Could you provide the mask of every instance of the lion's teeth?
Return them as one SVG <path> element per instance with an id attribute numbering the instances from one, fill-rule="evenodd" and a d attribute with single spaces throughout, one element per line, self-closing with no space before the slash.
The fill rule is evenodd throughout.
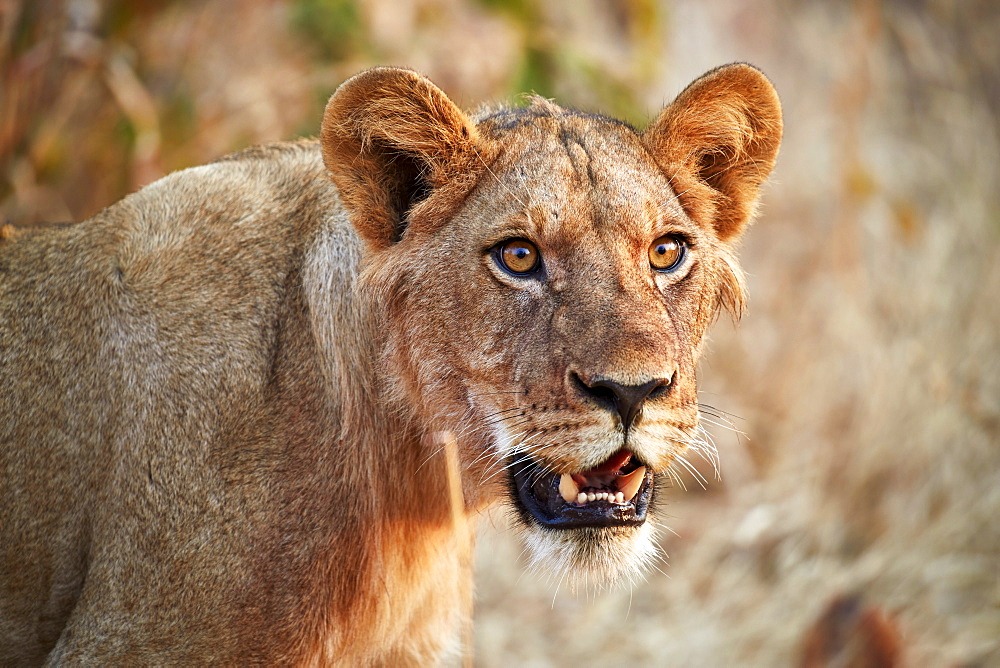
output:
<path id="1" fill-rule="evenodd" d="M 569 475 L 563 475 L 560 481 L 559 492 L 567 503 L 575 503 L 579 505 L 601 500 L 611 503 L 623 504 L 634 496 L 642 480 L 644 468 L 636 474 L 631 474 L 620 478 L 622 489 L 616 492 L 604 491 L 580 491 L 575 481 Z"/>
<path id="2" fill-rule="evenodd" d="M 560 478 L 559 489 L 560 494 L 567 503 L 571 503 L 578 500 L 579 487 L 570 474 L 562 474 Z"/>
<path id="3" fill-rule="evenodd" d="M 620 477 L 617 481 L 620 493 L 623 497 L 623 501 L 630 501 L 634 498 L 640 487 L 644 478 L 646 470 L 645 467 L 639 467 L 634 471 L 626 475 Z"/>

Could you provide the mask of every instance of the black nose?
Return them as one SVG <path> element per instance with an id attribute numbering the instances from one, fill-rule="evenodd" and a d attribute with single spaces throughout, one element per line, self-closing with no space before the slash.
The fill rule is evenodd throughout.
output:
<path id="1" fill-rule="evenodd" d="M 672 378 L 654 378 L 640 385 L 624 385 L 605 378 L 596 378 L 588 382 L 575 373 L 574 377 L 582 392 L 601 405 L 617 412 L 621 419 L 623 427 L 627 430 L 631 426 L 646 400 L 661 394 L 670 386 Z"/>

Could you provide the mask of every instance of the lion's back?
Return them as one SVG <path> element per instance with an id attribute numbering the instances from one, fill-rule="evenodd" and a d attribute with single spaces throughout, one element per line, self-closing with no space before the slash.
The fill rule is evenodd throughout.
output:
<path id="1" fill-rule="evenodd" d="M 0 402 L 31 396 L 47 414 L 83 412 L 61 409 L 86 405 L 87 393 L 99 388 L 121 397 L 140 392 L 167 392 L 173 389 L 188 397 L 195 390 L 228 393 L 227 386 L 267 372 L 279 311 L 296 284 L 304 250 L 321 226 L 335 224 L 341 215 L 336 193 L 326 178 L 317 145 L 302 143 L 252 149 L 217 162 L 177 172 L 150 185 L 82 223 L 25 236 L 0 245 L 0 341 L 0 372 L 9 391 L 0 395 Z M 0 427 L 0 438 L 9 437 L 10 420 Z M 30 406 L 4 406 L 17 414 Z"/>

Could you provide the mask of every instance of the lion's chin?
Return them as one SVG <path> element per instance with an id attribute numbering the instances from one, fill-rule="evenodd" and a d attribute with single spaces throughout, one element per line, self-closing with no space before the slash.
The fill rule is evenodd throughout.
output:
<path id="1" fill-rule="evenodd" d="M 657 554 L 653 526 L 646 520 L 654 497 L 653 473 L 629 451 L 622 449 L 594 468 L 570 473 L 560 473 L 522 453 L 513 455 L 508 470 L 512 501 L 524 528 L 531 567 L 555 575 L 559 583 L 567 582 L 571 587 L 601 587 L 623 579 L 633 580 L 642 575 Z"/>
<path id="2" fill-rule="evenodd" d="M 530 566 L 534 570 L 551 574 L 558 586 L 567 585 L 572 591 L 606 587 L 621 581 L 634 581 L 642 576 L 657 558 L 658 550 L 654 535 L 654 528 L 649 522 L 638 526 L 608 527 L 553 530 L 530 525 L 525 528 L 525 539 Z"/>

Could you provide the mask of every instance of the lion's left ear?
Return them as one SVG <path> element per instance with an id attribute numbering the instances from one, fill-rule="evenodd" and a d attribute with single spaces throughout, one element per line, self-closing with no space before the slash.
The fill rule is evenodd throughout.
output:
<path id="1" fill-rule="evenodd" d="M 769 80 L 758 69 L 746 64 L 732 64 L 712 70 L 691 84 L 669 105 L 642 135 L 642 140 L 667 174 L 684 209 L 695 221 L 714 228 L 719 238 L 725 241 L 735 240 L 754 215 L 760 186 L 773 168 L 782 135 L 782 117 L 779 99 Z"/>
<path id="2" fill-rule="evenodd" d="M 468 180 L 474 171 L 476 129 L 466 115 L 434 84 L 414 71 L 400 68 L 380 67 L 358 74 L 341 85 L 330 99 L 322 121 L 321 140 L 324 162 L 361 237 L 374 248 L 386 248 L 401 239 L 411 213 L 433 189 L 455 180 Z"/>

